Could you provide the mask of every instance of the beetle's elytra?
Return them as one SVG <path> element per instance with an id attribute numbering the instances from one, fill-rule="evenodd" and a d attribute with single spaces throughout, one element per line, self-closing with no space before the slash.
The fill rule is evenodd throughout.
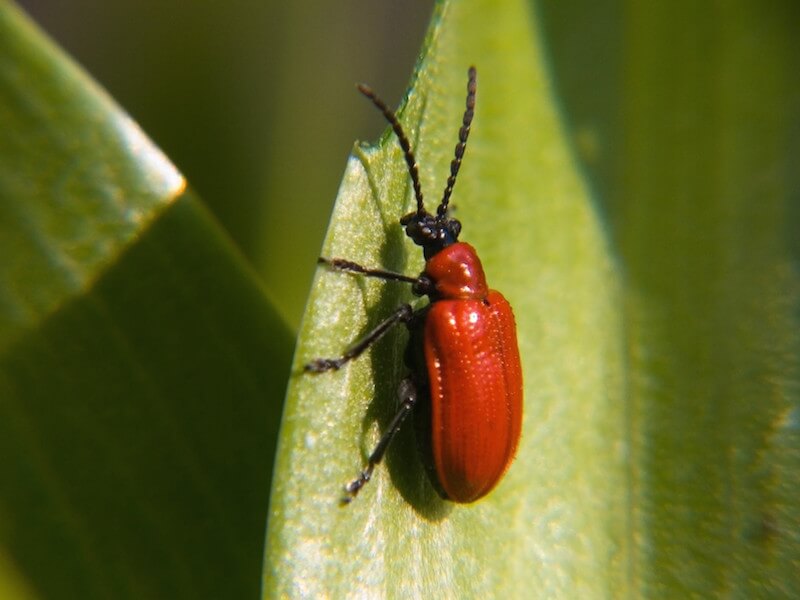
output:
<path id="1" fill-rule="evenodd" d="M 476 90 L 476 69 L 469 68 L 466 107 L 444 195 L 434 215 L 425 210 L 417 164 L 408 139 L 394 113 L 365 85 L 357 88 L 375 104 L 389 122 L 401 146 L 412 182 L 418 209 L 399 220 L 412 241 L 422 248 L 426 264 L 422 273 L 416 277 L 363 266 L 341 258 L 319 260 L 334 270 L 411 284 L 414 295 L 429 297 L 429 303 L 417 309 L 404 303 L 340 357 L 317 359 L 305 365 L 306 372 L 334 371 L 361 354 L 396 324 L 405 323 L 410 333 L 405 361 L 410 373 L 399 385 L 401 406 L 368 459 L 367 467 L 345 489 L 348 503 L 370 479 L 375 468 L 409 414 L 414 411 L 417 424 L 417 438 L 431 482 L 441 497 L 459 503 L 474 502 L 488 493 L 498 484 L 514 457 L 521 432 L 522 414 L 522 375 L 513 311 L 501 293 L 488 288 L 480 259 L 473 247 L 458 240 L 462 224 L 448 216 L 448 205 L 465 150 L 474 113 Z"/>

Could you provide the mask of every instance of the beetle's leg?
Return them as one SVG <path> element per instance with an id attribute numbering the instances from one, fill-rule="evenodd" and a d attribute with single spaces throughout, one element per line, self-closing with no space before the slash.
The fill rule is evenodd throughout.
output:
<path id="1" fill-rule="evenodd" d="M 395 325 L 402 322 L 408 322 L 411 318 L 413 314 L 413 310 L 410 304 L 403 304 L 393 313 L 362 338 L 350 347 L 342 356 L 335 358 L 321 358 L 313 360 L 305 365 L 304 370 L 308 372 L 321 372 L 338 369 L 347 362 L 357 357 L 361 354 L 370 346 L 377 341 L 390 329 Z"/>
<path id="2" fill-rule="evenodd" d="M 394 281 L 398 281 L 415 284 L 418 278 L 386 270 L 368 268 L 354 262 L 345 259 L 320 257 L 317 263 L 327 265 L 332 269 L 338 271 L 356 273 L 371 277 Z"/>
<path id="3" fill-rule="evenodd" d="M 359 477 L 345 486 L 346 495 L 342 500 L 343 505 L 349 503 L 358 493 L 363 486 L 370 480 L 375 467 L 383 458 L 388 447 L 398 432 L 401 426 L 413 409 L 417 401 L 417 388 L 410 378 L 403 379 L 398 388 L 398 394 L 400 402 L 400 407 L 369 457 L 367 466 L 359 475 Z"/>

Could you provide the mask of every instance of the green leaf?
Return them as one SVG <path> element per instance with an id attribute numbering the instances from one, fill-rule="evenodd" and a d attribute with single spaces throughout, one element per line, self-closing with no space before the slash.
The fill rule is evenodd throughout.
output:
<path id="1" fill-rule="evenodd" d="M 399 330 L 340 372 L 312 375 L 299 372 L 301 365 L 316 356 L 335 356 L 410 295 L 407 286 L 366 280 L 319 270 L 301 331 L 280 444 L 267 543 L 266 596 L 344 597 L 356 587 L 364 597 L 516 597 L 522 590 L 534 597 L 582 592 L 595 595 L 622 588 L 623 577 L 610 574 L 607 567 L 624 543 L 627 524 L 624 404 L 621 400 L 622 362 L 617 281 L 601 224 L 572 159 L 553 101 L 540 50 L 533 42 L 531 16 L 525 4 L 509 1 L 440 3 L 401 117 L 416 150 L 424 192 L 433 207 L 443 191 L 463 109 L 467 67 L 474 63 L 478 69 L 477 115 L 453 200 L 463 227 L 461 239 L 476 246 L 491 284 L 508 296 L 516 313 L 525 378 L 526 410 L 521 448 L 506 478 L 488 498 L 468 507 L 441 501 L 428 483 L 414 446 L 412 428 L 400 433 L 375 477 L 350 506 L 339 507 L 343 485 L 356 474 L 396 408 L 395 387 L 402 375 L 405 332 Z M 396 139 L 386 132 L 378 148 L 356 147 L 345 174 L 322 254 L 415 274 L 422 269 L 421 254 L 405 237 L 397 221 L 412 205 L 407 173 Z"/>
<path id="2" fill-rule="evenodd" d="M 800 268 L 800 170 L 796 169 L 800 140 L 800 42 L 795 29 L 800 15 L 796 2 L 763 3 L 739 0 L 716 5 L 683 1 L 644 6 L 631 1 L 621 15 L 584 2 L 586 11 L 548 5 L 545 21 L 563 101 L 611 231 L 615 251 L 625 269 L 624 317 L 627 373 L 626 405 L 629 433 L 632 556 L 627 562 L 636 597 L 791 597 L 800 586 L 800 541 L 795 533 L 800 529 L 800 338 L 798 334 Z"/>
<path id="3" fill-rule="evenodd" d="M 338 373 L 303 374 L 300 366 L 312 358 L 338 355 L 411 295 L 405 286 L 319 270 L 302 326 L 285 412 L 273 490 L 265 567 L 265 597 L 587 597 L 786 596 L 799 587 L 800 408 L 798 400 L 798 243 L 800 176 L 795 166 L 800 128 L 800 51 L 793 5 L 746 2 L 703 8 L 687 2 L 605 11 L 606 5 L 455 1 L 439 3 L 419 65 L 399 114 L 416 150 L 426 197 L 434 204 L 443 188 L 463 106 L 466 68 L 474 62 L 479 74 L 477 115 L 453 200 L 464 227 L 461 239 L 476 245 L 491 284 L 508 296 L 516 312 L 525 381 L 526 406 L 521 447 L 508 475 L 491 495 L 472 506 L 452 505 L 435 496 L 416 454 L 413 431 L 401 431 L 372 480 L 350 506 L 339 507 L 343 484 L 354 478 L 396 409 L 396 386 L 403 374 L 404 331 L 396 331 Z M 408 177 L 396 140 L 387 131 L 376 148 L 356 146 L 346 171 L 322 254 L 413 274 L 422 270 L 422 259 L 396 222 L 412 206 Z"/>
<path id="4" fill-rule="evenodd" d="M 130 597 L 252 597 L 258 590 L 264 516 L 291 341 L 252 272 L 186 186 L 182 177 L 129 118 L 7 2 L 0 4 L 0 241 L 0 473 L 0 595 L 87 598 Z"/>

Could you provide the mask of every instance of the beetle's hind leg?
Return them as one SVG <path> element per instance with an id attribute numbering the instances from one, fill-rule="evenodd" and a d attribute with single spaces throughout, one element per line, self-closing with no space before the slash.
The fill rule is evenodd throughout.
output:
<path id="1" fill-rule="evenodd" d="M 357 478 L 345 486 L 346 495 L 342 500 L 342 504 L 349 504 L 358 493 L 371 478 L 375 466 L 381 462 L 387 449 L 405 421 L 416 405 L 418 396 L 416 386 L 410 378 L 403 379 L 398 388 L 398 395 L 400 402 L 400 406 L 386 430 L 370 455 L 366 467 Z"/>

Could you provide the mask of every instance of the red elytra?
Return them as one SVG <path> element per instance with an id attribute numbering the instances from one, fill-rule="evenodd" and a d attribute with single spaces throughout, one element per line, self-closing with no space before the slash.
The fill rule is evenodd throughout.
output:
<path id="1" fill-rule="evenodd" d="M 465 114 L 443 198 L 434 215 L 425 211 L 416 161 L 410 143 L 394 113 L 365 85 L 358 89 L 380 109 L 392 127 L 404 152 L 417 202 L 417 210 L 399 220 L 411 240 L 422 248 L 427 264 L 418 277 L 369 268 L 341 258 L 319 260 L 333 269 L 411 284 L 414 295 L 429 297 L 430 303 L 416 310 L 405 303 L 340 357 L 314 360 L 304 367 L 311 372 L 333 371 L 361 354 L 397 323 L 405 323 L 411 333 L 405 361 L 411 374 L 399 384 L 401 406 L 368 459 L 367 467 L 346 488 L 348 503 L 371 478 L 373 471 L 410 412 L 415 413 L 419 446 L 433 486 L 443 498 L 460 503 L 474 502 L 492 491 L 509 467 L 518 446 L 522 420 L 522 376 L 513 311 L 503 295 L 487 287 L 483 268 L 474 247 L 457 239 L 462 225 L 447 215 L 447 208 L 464 153 L 474 111 L 476 87 L 476 70 L 470 67 Z"/>
<path id="2" fill-rule="evenodd" d="M 493 489 L 507 470 L 516 451 L 521 429 L 522 403 L 522 377 L 514 317 L 510 305 L 498 291 L 488 290 L 481 264 L 474 249 L 466 243 L 457 243 L 446 248 L 429 260 L 425 272 L 432 277 L 441 296 L 431 304 L 424 326 L 424 354 L 428 372 L 431 406 L 431 450 L 439 486 L 448 498 L 457 502 L 473 502 Z"/>

